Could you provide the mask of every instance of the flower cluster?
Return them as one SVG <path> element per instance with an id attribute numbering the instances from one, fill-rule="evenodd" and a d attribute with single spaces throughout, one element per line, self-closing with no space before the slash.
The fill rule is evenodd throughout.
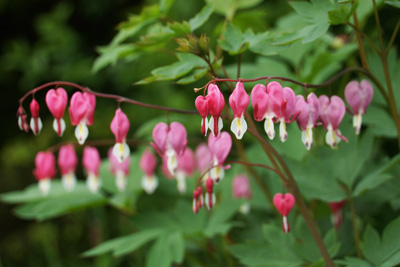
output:
<path id="1" fill-rule="evenodd" d="M 96 100 L 94 95 L 86 92 L 82 94 L 81 92 L 75 92 L 72 97 L 70 103 L 69 112 L 72 126 L 77 126 L 75 130 L 75 135 L 79 144 L 84 144 L 84 143 L 88 136 L 88 130 L 87 126 L 93 125 L 94 116 L 94 112 L 96 104 Z M 54 117 L 53 127 L 56 133 L 61 137 L 66 129 L 66 125 L 63 118 L 65 110 L 67 106 L 68 96 L 64 88 L 60 88 L 55 89 L 51 89 L 47 92 L 45 100 L 48 108 Z M 27 123 L 27 115 L 22 106 L 19 107 L 17 112 L 19 129 L 28 132 L 30 128 L 35 135 L 39 134 L 43 126 L 42 122 L 39 116 L 39 112 L 40 108 L 38 102 L 33 98 L 30 104 L 31 117 L 30 124 Z"/>
<path id="2" fill-rule="evenodd" d="M 293 90 L 288 87 L 283 87 L 280 83 L 273 81 L 266 86 L 262 84 L 258 84 L 254 86 L 251 92 L 251 100 L 256 121 L 264 121 L 264 128 L 267 135 L 271 140 L 275 138 L 275 129 L 274 124 L 279 122 L 279 137 L 282 142 L 286 141 L 288 137 L 285 125 L 296 120 L 299 128 L 302 132 L 302 141 L 308 150 L 312 147 L 313 137 L 312 129 L 318 125 L 322 124 L 327 131 L 325 139 L 327 144 L 335 148 L 340 140 L 348 140 L 340 133 L 339 126 L 346 111 L 346 107 L 344 102 L 340 97 L 336 96 L 329 97 L 325 95 L 318 97 L 313 93 L 309 94 L 306 99 L 301 95 L 296 96 Z M 202 117 L 201 128 L 202 135 L 207 135 L 207 128 L 210 129 L 214 136 L 218 136 L 222 130 L 223 124 L 221 114 L 224 107 L 224 97 L 216 84 L 210 84 L 207 89 L 207 96 L 198 96 L 195 101 L 195 105 L 199 113 Z M 364 80 L 360 83 L 353 81 L 346 86 L 345 93 L 345 97 L 354 114 L 353 123 L 357 135 L 360 132 L 362 117 L 371 101 L 373 93 L 372 85 L 368 81 Z M 233 112 L 234 118 L 231 124 L 231 130 L 235 135 L 237 139 L 241 139 L 248 128 L 244 116 L 249 103 L 249 97 L 244 88 L 243 83 L 239 81 L 229 98 L 229 103 Z M 210 122 L 207 121 L 207 115 L 211 114 Z"/>

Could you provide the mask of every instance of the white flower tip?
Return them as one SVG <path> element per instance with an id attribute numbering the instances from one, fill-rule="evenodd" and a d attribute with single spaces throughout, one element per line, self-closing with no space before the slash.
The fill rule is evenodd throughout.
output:
<path id="1" fill-rule="evenodd" d="M 125 143 L 116 143 L 113 148 L 112 152 L 116 159 L 121 163 L 125 161 L 126 159 L 130 154 L 130 149 L 128 145 L 124 142 Z"/>
<path id="2" fill-rule="evenodd" d="M 250 206 L 249 203 L 243 203 L 239 208 L 240 213 L 244 214 L 245 215 L 249 214 L 250 210 Z"/>
<path id="3" fill-rule="evenodd" d="M 307 150 L 310 150 L 313 142 L 313 137 L 312 128 L 308 128 L 304 131 L 302 131 L 302 141 L 305 145 Z"/>
<path id="4" fill-rule="evenodd" d="M 218 183 L 224 178 L 224 169 L 218 165 L 210 170 L 210 176 L 214 182 L 215 183 L 217 184 Z"/>
<path id="5" fill-rule="evenodd" d="M 206 206 L 208 210 L 210 210 L 214 207 L 216 202 L 216 198 L 214 193 L 211 194 L 207 192 L 205 198 L 206 198 L 205 201 Z"/>
<path id="6" fill-rule="evenodd" d="M 361 126 L 362 124 L 362 116 L 361 114 L 357 114 L 353 116 L 353 126 L 355 130 L 356 135 L 359 135 L 360 133 Z"/>
<path id="7" fill-rule="evenodd" d="M 286 130 L 286 124 L 283 120 L 282 122 L 281 120 L 279 128 L 280 134 L 280 139 L 283 143 L 284 142 L 287 140 L 288 136 L 288 134 Z"/>
<path id="8" fill-rule="evenodd" d="M 40 132 L 43 126 L 42 122 L 40 118 L 41 117 L 35 118 L 32 117 L 30 121 L 30 126 L 32 130 L 32 132 L 36 135 L 38 135 Z"/>
<path id="9" fill-rule="evenodd" d="M 288 234 L 290 230 L 290 229 L 287 218 L 286 216 L 283 216 L 283 229 L 285 234 Z"/>
<path id="10" fill-rule="evenodd" d="M 89 133 L 88 128 L 85 123 L 79 123 L 75 129 L 75 135 L 79 144 L 82 145 L 84 144 L 87 138 Z"/>
<path id="11" fill-rule="evenodd" d="M 62 183 L 67 192 L 68 190 L 69 192 L 73 190 L 76 184 L 76 178 L 75 174 L 72 172 L 62 176 Z"/>
<path id="12" fill-rule="evenodd" d="M 169 171 L 172 176 L 175 176 L 176 171 L 178 164 L 178 163 L 175 152 L 171 153 L 167 153 L 167 166 Z"/>
<path id="13" fill-rule="evenodd" d="M 266 118 L 264 125 L 264 129 L 268 136 L 270 140 L 273 140 L 275 136 L 274 124 L 272 118 Z"/>
<path id="14" fill-rule="evenodd" d="M 101 186 L 101 181 L 99 177 L 97 175 L 93 174 L 89 174 L 86 181 L 88 188 L 92 193 L 97 193 L 99 190 Z"/>
<path id="15" fill-rule="evenodd" d="M 209 126 L 208 120 L 205 116 L 205 118 L 202 118 L 201 123 L 201 129 L 204 129 L 204 136 L 207 136 L 207 134 Z"/>
<path id="16" fill-rule="evenodd" d="M 126 190 L 127 184 L 127 177 L 122 173 L 124 172 L 118 172 L 116 176 L 116 181 L 115 179 L 116 186 L 120 192 L 124 192 Z"/>
<path id="17" fill-rule="evenodd" d="M 151 194 L 155 191 L 158 186 L 158 180 L 156 176 L 143 176 L 142 181 L 142 187 L 145 191 L 147 194 Z"/>
<path id="18" fill-rule="evenodd" d="M 208 126 L 210 130 L 213 134 L 215 136 L 216 136 L 214 132 L 214 119 L 212 115 L 208 124 Z M 220 133 L 223 127 L 223 121 L 221 117 L 219 117 L 218 120 L 218 133 Z"/>
<path id="19" fill-rule="evenodd" d="M 59 120 L 55 118 L 53 121 L 53 128 L 57 134 L 58 134 L 61 138 L 66 128 L 66 126 L 65 122 L 63 118 L 60 118 Z"/>
<path id="20" fill-rule="evenodd" d="M 247 123 L 243 117 L 243 116 L 240 118 L 237 117 L 232 121 L 231 126 L 231 130 L 235 135 L 238 140 L 242 139 L 242 138 L 244 134 L 247 130 Z"/>
<path id="21" fill-rule="evenodd" d="M 38 182 L 39 189 L 41 192 L 43 196 L 47 196 L 49 192 L 51 187 L 51 183 L 50 179 L 46 179 L 48 178 L 44 179 L 43 179 Z"/>
<path id="22" fill-rule="evenodd" d="M 186 177 L 184 173 L 179 171 L 176 173 L 177 187 L 178 191 L 182 194 L 184 194 L 186 191 Z"/>
<path id="23" fill-rule="evenodd" d="M 337 147 L 337 145 L 341 140 L 335 132 L 334 130 L 330 129 L 329 128 L 326 134 L 325 140 L 327 144 L 331 146 L 332 149 L 336 149 Z"/>

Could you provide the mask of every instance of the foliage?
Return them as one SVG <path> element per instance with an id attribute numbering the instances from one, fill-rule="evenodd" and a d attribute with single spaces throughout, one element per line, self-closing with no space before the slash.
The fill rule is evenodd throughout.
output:
<path id="1" fill-rule="evenodd" d="M 87 81 L 100 86 L 102 79 L 115 79 L 116 93 L 124 93 L 120 88 L 132 83 L 136 84 L 127 94 L 139 100 L 181 108 L 191 108 L 196 96 L 191 89 L 199 88 L 215 77 L 252 79 L 262 76 L 280 76 L 282 85 L 292 87 L 296 94 L 314 93 L 343 96 L 346 83 L 361 76 L 374 84 L 374 98 L 364 117 L 361 136 L 354 135 L 351 115 L 346 114 L 339 129 L 349 142 L 341 142 L 335 151 L 325 145 L 325 131 L 319 127 L 314 132 L 314 143 L 310 152 L 303 146 L 299 129 L 291 123 L 287 129 L 289 138 L 284 144 L 277 138 L 270 143 L 291 170 L 304 202 L 314 217 L 329 255 L 338 266 L 394 266 L 400 263 L 400 247 L 397 241 L 400 234 L 399 153 L 396 142 L 399 136 L 394 112 L 400 112 L 400 63 L 397 44 L 387 32 L 392 32 L 394 25 L 386 26 L 383 38 L 375 25 L 373 2 L 320 0 L 284 2 L 274 5 L 258 0 L 219 0 L 195 1 L 190 5 L 183 1 L 162 0 L 147 3 L 118 25 L 117 32 L 108 44 L 98 47 L 96 59 L 88 57 L 80 64 L 69 67 L 69 72 L 64 73 L 62 67 L 51 75 L 83 81 L 86 76 L 95 75 Z M 156 171 L 161 185 L 151 197 L 142 190 L 139 160 L 151 137 L 153 126 L 160 121 L 180 121 L 187 127 L 190 148 L 194 149 L 198 140 L 207 141 L 200 134 L 200 116 L 176 114 L 137 111 L 135 106 L 134 117 L 139 117 L 128 138 L 136 141 L 132 146 L 130 174 L 126 191 L 117 190 L 108 159 L 102 161 L 100 175 L 103 185 L 100 193 L 92 194 L 80 180 L 73 192 L 66 192 L 60 181 L 54 181 L 49 196 L 43 197 L 35 183 L 20 191 L 1 193 L 1 201 L 15 205 L 14 214 L 19 218 L 41 222 L 70 214 L 104 214 L 115 225 L 112 231 L 102 230 L 104 238 L 86 245 L 79 253 L 84 259 L 91 258 L 95 265 L 128 263 L 135 266 L 180 266 L 235 265 L 258 266 L 324 266 L 324 259 L 300 207 L 295 207 L 288 217 L 292 230 L 287 236 L 281 229 L 282 218 L 276 212 L 268 195 L 257 180 L 258 176 L 271 195 L 281 191 L 284 186 L 292 190 L 287 181 L 283 184 L 278 174 L 262 168 L 254 168 L 233 164 L 216 188 L 217 204 L 211 212 L 202 208 L 198 214 L 191 213 L 193 197 L 191 193 L 202 173 L 196 172 L 188 178 L 188 192 L 181 195 L 177 192 L 175 183 L 164 178 L 161 170 Z M 37 23 L 42 39 L 47 41 L 43 47 L 25 47 L 23 42 L 13 44 L 14 52 L 3 57 L 2 62 L 14 62 L 6 68 L 24 70 L 23 86 L 43 79 L 34 74 L 42 49 L 53 55 L 59 47 L 78 45 L 74 33 L 66 25 L 71 9 L 65 4 L 60 4 L 47 19 L 53 23 Z M 270 166 L 276 164 L 265 152 L 265 147 L 247 133 L 241 141 L 244 151 L 231 152 L 230 159 L 246 158 L 248 162 Z M 252 200 L 235 199 L 232 195 L 232 179 L 241 172 L 251 176 Z M 102 108 L 91 131 L 95 138 L 112 137 L 107 128 L 114 106 Z M 328 204 L 345 200 L 342 228 L 334 229 Z M 399 1 L 376 1 L 381 13 L 393 15 L 399 6 Z M 386 55 L 372 46 L 359 31 L 372 38 L 372 45 L 377 47 L 380 37 L 385 45 L 393 42 Z M 65 43 L 53 44 L 46 37 L 46 31 L 65 35 Z M 359 61 L 363 64 L 360 72 L 348 72 L 334 80 L 329 79 L 344 69 L 361 65 Z M 291 83 L 289 79 L 311 84 L 330 82 L 319 88 L 307 88 Z M 37 50 L 28 66 L 24 66 L 19 54 Z M 49 147 L 55 139 L 42 137 L 41 149 Z M 238 211 L 246 201 L 250 206 L 250 214 L 244 215 Z M 221 86 L 226 100 L 230 92 L 228 82 Z M 248 93 L 256 81 L 244 84 Z M 72 48 L 64 57 L 70 57 L 77 49 Z M 72 137 L 72 129 L 67 128 L 66 137 Z M 229 128 L 230 120 L 224 118 L 225 128 Z M 118 260 L 113 263 L 107 260 L 110 255 Z M 387 98 L 397 103 L 397 110 Z M 91 67 L 84 64 L 94 61 Z M 85 70 L 82 75 L 78 66 Z"/>

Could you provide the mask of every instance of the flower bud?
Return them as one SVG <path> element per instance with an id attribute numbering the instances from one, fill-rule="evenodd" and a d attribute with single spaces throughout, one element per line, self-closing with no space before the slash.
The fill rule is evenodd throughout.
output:
<path id="1" fill-rule="evenodd" d="M 144 175 L 142 178 L 142 186 L 145 191 L 147 194 L 151 194 L 155 191 L 158 186 L 158 179 L 155 175 L 155 170 L 157 162 L 156 158 L 153 154 L 149 149 L 146 149 L 142 155 L 141 159 L 139 164 L 141 169 L 144 173 Z"/>
<path id="2" fill-rule="evenodd" d="M 89 189 L 92 193 L 97 193 L 99 189 L 101 186 L 101 181 L 99 175 L 99 170 L 101 162 L 101 159 L 99 153 L 97 149 L 93 147 L 86 146 L 84 149 L 83 154 L 83 158 L 82 162 L 88 176 L 87 179 L 87 185 Z"/>
<path id="3" fill-rule="evenodd" d="M 57 90 L 51 89 L 47 92 L 46 97 L 46 103 L 50 111 L 55 118 L 53 123 L 53 127 L 56 132 L 59 136 L 62 136 L 64 131 L 66 127 L 64 119 L 62 118 L 64 114 L 65 109 L 67 105 L 68 100 L 68 96 L 66 92 L 63 88 L 58 88 Z"/>
<path id="4" fill-rule="evenodd" d="M 73 145 L 71 144 L 67 144 L 69 145 L 62 146 L 59 151 L 58 160 L 58 166 L 59 166 L 62 177 L 62 182 L 64 186 L 64 188 L 68 191 L 72 191 L 74 188 L 76 184 L 76 177 L 75 173 L 76 167 L 78 163 L 78 159 Z"/>
<path id="5" fill-rule="evenodd" d="M 116 141 L 116 143 L 113 148 L 112 153 L 114 154 L 115 158 L 119 160 L 120 163 L 124 162 L 127 157 L 129 157 L 130 151 L 129 147 L 126 143 L 126 138 L 130 127 L 130 123 L 125 113 L 122 112 L 120 108 L 118 108 L 115 113 L 115 115 L 111 123 L 110 127 L 115 137 Z"/>
<path id="6" fill-rule="evenodd" d="M 223 122 L 220 116 L 223 110 L 225 103 L 224 97 L 217 85 L 211 83 L 208 87 L 208 93 L 206 97 L 208 104 L 209 111 L 212 117 L 210 118 L 209 127 L 214 136 L 218 136 L 223 126 Z"/>
<path id="7" fill-rule="evenodd" d="M 43 125 L 41 120 L 39 116 L 39 106 L 38 102 L 34 99 L 33 98 L 30 104 L 30 109 L 32 117 L 30 122 L 30 126 L 34 134 L 37 135 L 39 134 L 41 130 Z"/>
<path id="8" fill-rule="evenodd" d="M 43 195 L 47 195 L 49 193 L 50 187 L 50 180 L 54 177 L 56 173 L 55 164 L 55 158 L 53 153 L 51 152 L 40 152 L 36 155 L 35 162 L 36 169 L 33 171 L 34 175 L 39 182 L 39 188 Z"/>

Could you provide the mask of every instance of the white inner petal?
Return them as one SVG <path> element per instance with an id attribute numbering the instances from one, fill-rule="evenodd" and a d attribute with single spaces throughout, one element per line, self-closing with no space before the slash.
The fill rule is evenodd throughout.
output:
<path id="1" fill-rule="evenodd" d="M 182 194 L 184 194 L 186 191 L 186 177 L 185 173 L 181 171 L 177 171 L 176 175 L 177 185 L 178 191 Z"/>
<path id="2" fill-rule="evenodd" d="M 280 122 L 279 131 L 280 135 L 280 139 L 283 143 L 284 142 L 287 140 L 288 136 L 288 134 L 286 130 L 286 125 L 285 121 L 281 120 Z"/>
<path id="3" fill-rule="evenodd" d="M 265 119 L 264 126 L 265 132 L 266 132 L 270 140 L 273 140 L 275 136 L 274 124 L 272 118 L 268 117 Z"/>
<path id="4" fill-rule="evenodd" d="M 49 192 L 51 187 L 51 183 L 50 179 L 47 178 L 39 180 L 38 185 L 41 192 L 43 196 L 47 196 Z"/>
<path id="5" fill-rule="evenodd" d="M 96 193 L 98 192 L 100 187 L 101 187 L 101 182 L 100 178 L 96 175 L 92 173 L 89 173 L 89 174 L 86 181 L 87 185 L 89 189 L 92 193 Z"/>
<path id="6" fill-rule="evenodd" d="M 116 174 L 116 178 L 115 183 L 116 181 L 116 186 L 120 192 L 124 192 L 126 188 L 127 184 L 127 178 L 123 172 L 119 170 Z"/>
<path id="7" fill-rule="evenodd" d="M 354 115 L 353 118 L 353 126 L 355 130 L 355 132 L 358 136 L 359 135 L 362 123 L 362 117 L 361 112 L 360 114 Z"/>
<path id="8" fill-rule="evenodd" d="M 112 153 L 120 163 L 124 162 L 126 159 L 130 154 L 130 149 L 128 145 L 124 142 L 125 143 L 116 143 L 113 147 Z"/>
<path id="9" fill-rule="evenodd" d="M 76 184 L 76 175 L 72 172 L 69 173 L 62 176 L 62 183 L 64 187 L 67 191 L 72 191 L 74 188 Z"/>
<path id="10" fill-rule="evenodd" d="M 142 187 L 145 191 L 147 194 L 151 194 L 155 191 L 158 186 L 158 180 L 156 176 L 146 176 L 146 175 L 142 177 Z"/>
<path id="11" fill-rule="evenodd" d="M 88 128 L 84 122 L 82 122 L 78 124 L 75 129 L 75 135 L 79 144 L 82 145 L 83 145 L 88 136 L 89 133 Z"/>
<path id="12" fill-rule="evenodd" d="M 247 123 L 242 114 L 242 117 L 241 118 L 235 117 L 231 124 L 231 130 L 235 135 L 238 140 L 242 139 L 242 138 L 244 134 L 247 130 Z"/>

